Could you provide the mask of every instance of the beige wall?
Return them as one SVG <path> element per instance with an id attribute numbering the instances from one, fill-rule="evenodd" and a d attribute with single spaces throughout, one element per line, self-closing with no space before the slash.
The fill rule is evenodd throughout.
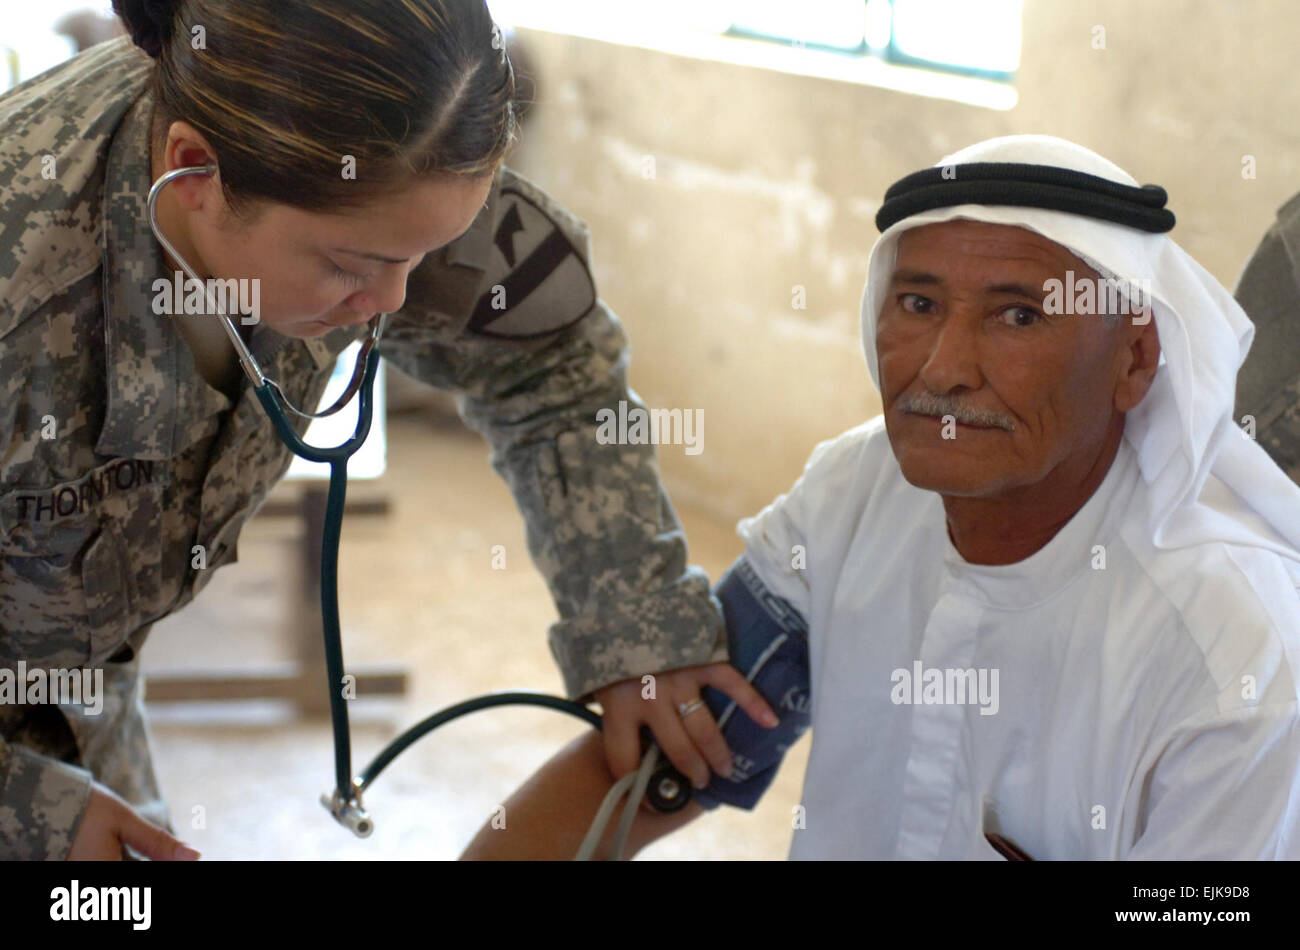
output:
<path id="1" fill-rule="evenodd" d="M 1300 187 L 1300 85 L 1292 79 L 1300 49 L 1300 5 L 1286 0 L 1026 0 L 1019 106 L 997 111 L 854 84 L 807 78 L 541 32 L 524 31 L 542 91 L 515 165 L 591 225 L 599 292 L 624 322 L 633 344 L 632 385 L 651 406 L 703 409 L 704 453 L 688 457 L 681 446 L 660 447 L 661 464 L 674 499 L 731 519 L 755 512 L 793 482 L 814 445 L 880 411 L 861 353 L 857 311 L 880 196 L 892 181 L 962 146 L 996 135 L 1035 132 L 1068 137 L 1104 154 L 1141 180 L 1166 186 L 1179 221 L 1173 236 L 1230 287 L 1278 206 Z M 792 307 L 794 285 L 807 287 L 807 310 Z M 1242 158 L 1254 155 L 1258 177 L 1242 179 Z M 1106 50 L 1093 49 L 1094 25 L 1105 27 Z M 641 174 L 645 155 L 655 159 L 655 179 Z"/>

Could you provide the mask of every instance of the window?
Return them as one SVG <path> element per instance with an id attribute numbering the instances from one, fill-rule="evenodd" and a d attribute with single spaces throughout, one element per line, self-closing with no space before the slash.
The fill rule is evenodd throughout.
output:
<path id="1" fill-rule="evenodd" d="M 1021 37 L 1021 0 L 805 0 L 796 7 L 785 0 L 747 0 L 734 15 L 727 32 L 851 53 L 877 55 L 892 62 L 1006 79 L 1011 78 L 1019 64 Z"/>
<path id="2" fill-rule="evenodd" d="M 663 0 L 650 4 L 627 0 L 488 0 L 494 15 L 501 23 L 645 47 L 680 54 L 882 86 L 1002 109 L 1013 107 L 1017 98 L 1010 84 L 1020 63 L 1022 0 Z"/>
<path id="3" fill-rule="evenodd" d="M 924 65 L 1009 79 L 1019 66 L 1021 43 L 1021 0 L 895 0 L 891 2 L 879 2 L 880 7 L 892 7 L 892 25 L 887 55 L 896 62 Z"/>

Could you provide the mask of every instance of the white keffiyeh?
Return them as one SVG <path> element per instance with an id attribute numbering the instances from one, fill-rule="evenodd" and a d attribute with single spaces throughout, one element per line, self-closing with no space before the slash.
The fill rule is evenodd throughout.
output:
<path id="1" fill-rule="evenodd" d="M 1154 383 L 1140 405 L 1126 415 L 1124 435 L 1136 451 L 1142 476 L 1152 489 L 1151 536 L 1157 548 L 1174 549 L 1210 540 L 1266 548 L 1284 557 L 1296 585 L 1300 588 L 1300 489 L 1232 419 L 1237 374 L 1254 337 L 1254 325 L 1228 291 L 1170 237 L 1064 212 L 1033 208 L 968 204 L 926 211 L 900 220 L 882 234 L 871 253 L 861 312 L 864 350 L 873 381 L 880 386 L 875 344 L 876 324 L 896 260 L 898 236 L 910 228 L 959 218 L 1026 228 L 1058 243 L 1103 273 L 1149 285 L 1162 355 Z M 1138 182 L 1108 160 L 1077 144 L 1048 136 L 1020 135 L 987 140 L 943 158 L 936 167 L 978 162 L 1016 162 L 1068 168 L 1133 186 Z M 1234 493 L 1240 505 L 1206 504 L 1215 494 Z"/>

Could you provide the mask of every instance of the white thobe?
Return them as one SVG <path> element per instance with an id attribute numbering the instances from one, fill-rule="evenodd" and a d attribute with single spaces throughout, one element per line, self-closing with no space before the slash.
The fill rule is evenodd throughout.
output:
<path id="1" fill-rule="evenodd" d="M 809 624 L 813 741 L 790 858 L 997 859 L 984 833 L 999 832 L 1036 859 L 1300 858 L 1300 730 L 1296 671 L 1300 662 L 1300 599 L 1276 555 L 1258 548 L 1212 543 L 1175 551 L 1156 550 L 1142 534 L 1150 494 L 1127 439 L 1095 494 L 1044 548 L 1014 565 L 988 566 L 966 563 L 949 539 L 941 496 L 906 483 L 890 449 L 881 416 L 817 448 L 792 491 L 738 526 L 751 561 L 765 585 L 797 607 Z M 998 695 L 922 694 L 903 679 L 919 670 L 924 681 L 931 670 L 956 684 L 956 671 L 975 670 Z M 1239 503 L 1212 480 L 1201 499 L 1227 510 Z"/>

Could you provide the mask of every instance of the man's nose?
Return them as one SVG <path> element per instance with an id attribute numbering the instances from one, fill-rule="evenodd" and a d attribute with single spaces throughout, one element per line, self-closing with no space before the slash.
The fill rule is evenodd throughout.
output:
<path id="1" fill-rule="evenodd" d="M 979 365 L 979 320 L 976 314 L 964 311 L 954 311 L 939 324 L 932 339 L 929 357 L 918 374 L 928 390 L 940 394 L 962 387 L 972 390 L 980 389 L 984 381 Z"/>

